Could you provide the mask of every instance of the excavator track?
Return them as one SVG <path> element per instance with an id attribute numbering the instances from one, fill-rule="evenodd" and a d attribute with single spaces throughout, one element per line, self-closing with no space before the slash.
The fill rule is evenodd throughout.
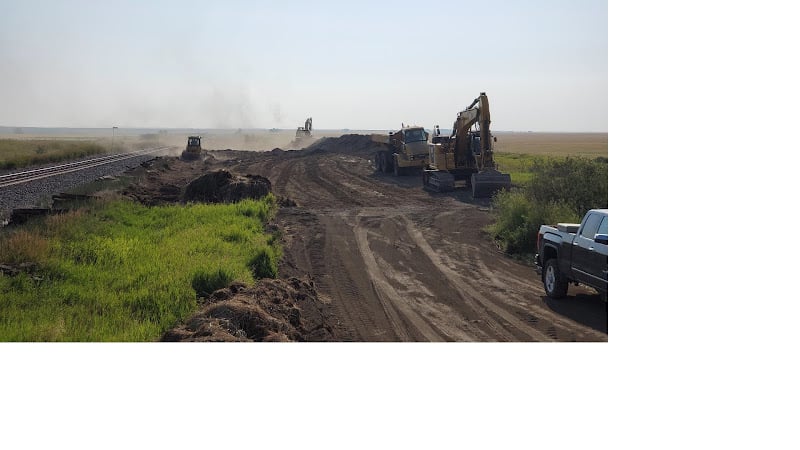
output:
<path id="1" fill-rule="evenodd" d="M 423 174 L 423 184 L 425 189 L 435 192 L 446 192 L 453 191 L 455 187 L 455 178 L 451 173 L 440 171 L 425 171 Z"/>

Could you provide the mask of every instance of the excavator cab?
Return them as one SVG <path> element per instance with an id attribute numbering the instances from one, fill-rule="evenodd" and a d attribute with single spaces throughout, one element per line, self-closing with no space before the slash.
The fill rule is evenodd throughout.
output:
<path id="1" fill-rule="evenodd" d="M 481 154 L 480 137 L 479 133 L 473 133 L 471 136 L 471 149 L 472 153 L 474 156 L 478 156 Z"/>

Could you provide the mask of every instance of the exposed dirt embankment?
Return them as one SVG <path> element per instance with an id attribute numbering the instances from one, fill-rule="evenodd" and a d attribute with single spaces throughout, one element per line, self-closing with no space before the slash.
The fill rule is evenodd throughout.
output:
<path id="1" fill-rule="evenodd" d="M 199 312 L 194 315 L 185 323 L 164 334 L 163 341 L 327 341 L 332 339 L 331 329 L 324 311 L 326 307 L 318 298 L 313 281 L 307 278 L 301 279 L 293 277 L 285 280 L 261 279 L 252 287 L 235 284 L 228 288 L 215 291 L 203 304 Z"/>

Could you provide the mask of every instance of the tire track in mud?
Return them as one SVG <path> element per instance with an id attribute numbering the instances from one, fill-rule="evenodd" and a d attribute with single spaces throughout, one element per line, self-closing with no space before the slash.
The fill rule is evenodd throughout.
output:
<path id="1" fill-rule="evenodd" d="M 337 202 L 332 202 L 331 206 L 362 206 L 366 204 L 358 197 L 358 192 L 347 190 L 339 183 L 335 182 L 323 177 L 321 173 L 326 169 L 321 165 L 329 161 L 327 158 L 321 158 L 318 164 L 312 164 L 306 174 L 308 180 L 320 186 L 321 190 L 327 192 Z"/>
<path id="2" fill-rule="evenodd" d="M 320 274 L 327 282 L 327 291 L 333 294 L 334 310 L 350 320 L 356 333 L 362 341 L 408 341 L 413 339 L 405 331 L 404 327 L 396 323 L 397 318 L 375 313 L 376 307 L 382 309 L 377 301 L 364 293 L 370 292 L 358 276 L 362 269 L 358 267 L 352 270 L 351 266 L 359 262 L 352 245 L 342 245 L 349 240 L 353 241 L 354 237 L 341 222 L 337 223 L 337 219 L 327 216 L 321 216 L 326 235 L 336 239 L 324 239 L 324 245 L 315 245 L 312 249 L 311 258 L 314 272 Z"/>
<path id="3" fill-rule="evenodd" d="M 402 324 L 398 316 L 397 310 L 429 341 L 440 342 L 445 340 L 442 336 L 432 329 L 430 325 L 405 302 L 380 271 L 379 266 L 370 248 L 367 236 L 367 230 L 355 223 L 354 231 L 359 251 L 364 262 L 366 270 L 372 281 L 373 286 L 379 299 L 391 321 L 395 330 L 399 332 L 402 328 Z"/>
<path id="4" fill-rule="evenodd" d="M 284 229 L 293 235 L 285 251 L 284 263 L 287 271 L 292 271 L 293 275 L 304 274 L 310 275 L 323 302 L 329 305 L 334 317 L 330 322 L 335 324 L 337 341 L 409 341 L 414 339 L 406 334 L 404 326 L 392 327 L 377 300 L 363 293 L 369 291 L 369 285 L 359 276 L 362 271 L 357 265 L 358 257 L 355 243 L 347 244 L 355 239 L 340 219 L 328 213 L 309 212 L 302 208 L 292 208 L 292 212 L 284 212 L 279 215 L 279 221 Z"/>
<path id="5" fill-rule="evenodd" d="M 339 190 L 335 189 L 331 192 L 331 183 L 322 179 L 319 174 L 318 164 L 314 163 L 309 164 L 303 160 L 292 158 L 281 171 L 278 166 L 279 177 L 275 187 L 283 190 L 286 196 L 304 206 L 311 206 L 321 204 L 335 205 L 341 202 L 343 194 L 335 195 Z"/>
<path id="6" fill-rule="evenodd" d="M 407 218 L 403 218 L 408 234 L 412 238 L 419 248 L 433 263 L 443 276 L 464 300 L 466 304 L 476 311 L 480 311 L 481 307 L 505 320 L 508 324 L 534 340 L 541 341 L 551 340 L 549 336 L 532 327 L 478 292 L 481 292 L 469 283 L 467 278 L 462 276 L 451 268 L 452 263 L 449 258 L 440 254 L 433 249 L 418 228 Z M 497 330 L 501 335 L 506 336 L 510 334 L 506 327 L 499 323 L 496 323 Z M 472 289 L 465 289 L 460 286 L 469 285 Z"/>
<path id="7" fill-rule="evenodd" d="M 390 301 L 402 306 L 405 315 L 413 314 L 418 321 L 422 321 L 444 340 L 451 341 L 480 341 L 515 340 L 509 332 L 499 338 L 500 332 L 489 317 L 481 314 L 481 309 L 472 309 L 465 307 L 463 299 L 458 293 L 460 288 L 442 282 L 443 278 L 433 262 L 421 255 L 403 226 L 401 215 L 395 211 L 382 215 L 371 215 L 366 218 L 363 210 L 359 215 L 362 220 L 360 227 L 372 241 L 369 250 L 373 253 L 365 258 L 373 261 L 369 265 L 377 268 L 378 275 L 370 274 L 382 278 Z M 379 224 L 382 232 L 367 230 L 369 224 Z M 385 248 L 396 248 L 394 252 L 386 252 Z"/>
<path id="8" fill-rule="evenodd" d="M 541 300 L 545 295 L 538 275 L 531 269 L 523 267 L 513 262 L 491 245 L 473 229 L 471 235 L 461 237 L 474 240 L 469 243 L 460 243 L 449 240 L 462 233 L 455 230 L 448 234 L 442 234 L 442 230 L 454 227 L 451 219 L 456 219 L 460 213 L 466 215 L 467 211 L 457 209 L 441 213 L 424 221 L 429 236 L 426 236 L 428 241 L 442 242 L 447 251 L 438 253 L 447 258 L 449 266 L 462 274 L 480 273 L 480 277 L 461 276 L 464 283 L 474 292 L 490 292 L 489 296 L 516 316 L 557 341 L 607 341 L 607 334 L 588 326 L 577 323 L 553 311 Z M 416 222 L 420 221 L 419 216 L 415 216 Z"/>
<path id="9" fill-rule="evenodd" d="M 529 298 L 517 296 L 516 292 L 523 292 L 527 290 L 531 293 L 539 290 L 538 296 L 545 296 L 543 289 L 537 285 L 532 286 L 530 282 L 524 284 L 512 277 L 499 275 L 488 267 L 480 258 L 476 263 L 481 273 L 489 275 L 487 279 L 495 288 L 502 291 L 515 302 L 511 307 L 518 310 L 518 315 L 526 320 L 533 315 L 539 321 L 543 320 L 552 325 L 552 333 L 549 328 L 545 332 L 555 340 L 605 340 L 606 336 L 587 327 L 583 329 L 577 329 L 574 324 L 545 307 L 539 306 Z M 517 286 L 509 290 L 508 286 Z"/>

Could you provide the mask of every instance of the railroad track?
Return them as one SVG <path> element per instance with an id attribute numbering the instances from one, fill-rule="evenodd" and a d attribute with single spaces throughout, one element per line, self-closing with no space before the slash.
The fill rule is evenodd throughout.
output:
<path id="1" fill-rule="evenodd" d="M 85 160 L 36 169 L 0 175 L 0 188 L 21 184 L 41 179 L 73 172 L 116 162 L 162 151 L 169 148 L 165 146 L 151 149 L 142 150 L 134 152 L 109 155 Z"/>

